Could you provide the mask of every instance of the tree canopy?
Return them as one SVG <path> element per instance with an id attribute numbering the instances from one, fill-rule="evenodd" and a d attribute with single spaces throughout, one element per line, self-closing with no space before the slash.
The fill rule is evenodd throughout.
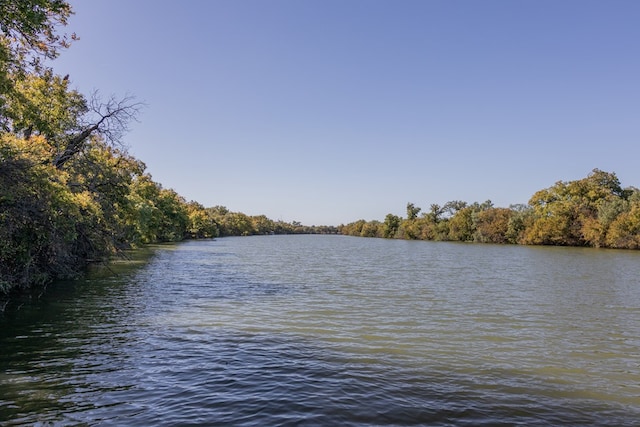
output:
<path id="1" fill-rule="evenodd" d="M 421 209 L 412 203 L 407 203 L 407 219 L 401 219 L 389 213 L 384 222 L 360 220 L 340 227 L 341 233 L 349 235 L 430 240 L 543 245 L 565 245 L 636 249 L 640 248 L 640 190 L 634 187 L 623 188 L 615 173 L 595 169 L 584 179 L 566 182 L 560 181 L 548 188 L 537 191 L 530 199 L 528 205 L 515 205 L 508 208 L 494 207 L 491 201 L 469 203 L 461 201 L 451 201 L 442 206 L 432 203 L 429 211 L 417 216 Z"/>

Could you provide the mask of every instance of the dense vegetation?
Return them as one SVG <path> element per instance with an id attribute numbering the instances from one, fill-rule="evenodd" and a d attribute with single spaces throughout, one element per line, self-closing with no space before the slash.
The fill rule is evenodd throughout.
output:
<path id="1" fill-rule="evenodd" d="M 104 259 L 120 249 L 148 243 L 233 235 L 324 232 L 336 232 L 328 227 L 308 227 L 230 211 L 223 207 L 206 208 L 195 202 L 188 202 L 173 190 L 164 188 L 146 172 L 144 163 L 127 154 L 120 142 L 129 122 L 136 119 L 142 105 L 130 98 L 101 100 L 95 94 L 88 97 L 70 88 L 70 78 L 57 75 L 47 64 L 76 39 L 75 35 L 58 35 L 56 31 L 67 22 L 72 10 L 66 1 L 60 0 L 0 0 L 0 294 L 53 279 L 75 275 L 89 262 Z"/>
<path id="2" fill-rule="evenodd" d="M 340 233 L 356 236 L 449 241 L 524 244 L 533 245 L 562 245 L 636 249 L 640 248 L 640 190 L 633 187 L 623 188 L 615 174 L 595 169 L 586 178 L 568 182 L 558 182 L 549 188 L 538 191 L 532 196 L 527 205 L 517 205 L 506 208 L 494 207 L 491 201 L 470 204 L 462 201 L 451 201 L 441 206 L 433 203 L 428 211 L 419 215 L 422 209 L 409 202 L 406 208 L 406 219 L 389 213 L 383 222 L 361 220 L 339 227 Z"/>

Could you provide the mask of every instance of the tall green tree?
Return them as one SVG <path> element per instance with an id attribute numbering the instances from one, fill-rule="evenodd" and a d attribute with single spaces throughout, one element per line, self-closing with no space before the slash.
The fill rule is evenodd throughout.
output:
<path id="1" fill-rule="evenodd" d="M 394 238 L 397 234 L 400 227 L 401 221 L 401 217 L 391 214 L 387 214 L 384 221 L 383 230 L 383 237 L 388 238 Z"/>
<path id="2" fill-rule="evenodd" d="M 422 209 L 420 207 L 416 207 L 413 203 L 407 203 L 406 209 L 407 215 L 407 219 L 401 222 L 400 227 L 398 231 L 398 236 L 402 238 L 409 239 L 417 239 L 420 234 L 418 219 L 418 215 Z"/>
<path id="3" fill-rule="evenodd" d="M 409 220 L 413 220 L 417 219 L 419 212 L 420 214 L 421 208 L 417 207 L 412 203 L 407 203 L 406 212 L 407 210 L 407 219 Z"/>
<path id="4" fill-rule="evenodd" d="M 11 60 L 17 65 L 27 66 L 37 62 L 33 57 L 42 56 L 49 59 L 57 58 L 60 49 L 68 47 L 71 40 L 75 39 L 75 35 L 58 34 L 59 27 L 66 25 L 68 19 L 73 12 L 67 0 L 0 0 L 0 31 L 2 35 L 11 45 Z M 22 64 L 17 64 L 20 61 L 26 61 Z"/>
<path id="5" fill-rule="evenodd" d="M 362 225 L 361 230 L 358 236 L 365 237 L 390 237 L 390 235 L 385 236 L 385 231 L 389 231 L 388 230 L 385 225 L 378 221 L 374 220 L 372 221 L 366 222 Z"/>
<path id="6" fill-rule="evenodd" d="M 132 207 L 128 221 L 132 229 L 131 241 L 144 244 L 158 242 L 180 241 L 189 235 L 190 220 L 189 211 L 186 201 L 173 190 L 163 188 L 161 184 L 153 181 L 150 175 L 144 174 L 133 181 L 128 199 Z"/>
<path id="7" fill-rule="evenodd" d="M 69 89 L 69 79 L 55 75 L 50 69 L 41 74 L 30 74 L 15 82 L 14 90 L 6 97 L 5 122 L 5 128 L 15 134 L 27 139 L 34 135 L 40 135 L 45 137 L 54 152 L 62 142 L 61 138 L 67 134 L 79 131 L 81 118 L 89 110 L 84 96 L 77 91 Z"/>
<path id="8" fill-rule="evenodd" d="M 72 13 L 71 7 L 67 1 L 59 0 L 0 0 L 0 129 L 7 131 L 8 127 L 6 110 L 8 97 L 12 96 L 18 82 L 30 74 L 40 74 L 46 69 L 43 65 L 44 61 L 56 58 L 61 50 L 67 48 L 72 40 L 76 39 L 75 35 L 59 34 L 58 30 L 67 24 L 67 20 Z"/>
<path id="9" fill-rule="evenodd" d="M 102 99 L 95 93 L 88 99 L 76 91 L 70 90 L 68 76 L 62 77 L 54 74 L 52 68 L 46 66 L 44 61 L 56 58 L 61 50 L 67 48 L 72 40 L 76 39 L 75 35 L 59 34 L 58 30 L 65 25 L 72 11 L 68 2 L 60 0 L 0 0 L 0 131 L 11 132 L 27 139 L 35 134 L 44 136 L 52 148 L 52 164 L 59 169 L 86 148 L 92 136 L 99 135 L 108 143 L 117 144 L 128 129 L 129 121 L 135 120 L 142 106 L 131 97 Z"/>
<path id="10" fill-rule="evenodd" d="M 189 221 L 189 225 L 187 230 L 188 234 L 188 237 L 196 239 L 217 237 L 219 234 L 218 226 L 215 220 L 203 205 L 194 201 L 187 203 L 187 210 Z"/>

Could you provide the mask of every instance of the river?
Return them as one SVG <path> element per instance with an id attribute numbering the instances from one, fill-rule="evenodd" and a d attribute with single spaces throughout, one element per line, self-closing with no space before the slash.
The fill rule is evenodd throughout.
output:
<path id="1" fill-rule="evenodd" d="M 154 247 L 79 280 L 55 283 L 38 299 L 9 304 L 0 318 L 0 425 L 172 426 L 185 425 L 286 426 L 327 426 L 410 425 L 455 426 L 639 425 L 640 415 L 640 252 L 573 248 L 510 246 L 305 235 L 225 238 Z"/>

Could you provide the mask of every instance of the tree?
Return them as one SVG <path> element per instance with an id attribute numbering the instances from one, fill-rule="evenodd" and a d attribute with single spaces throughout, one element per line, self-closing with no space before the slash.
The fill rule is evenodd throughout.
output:
<path id="1" fill-rule="evenodd" d="M 597 247 L 606 246 L 606 238 L 612 223 L 622 214 L 630 210 L 630 203 L 626 198 L 617 197 L 601 201 L 598 206 L 596 215 L 591 215 L 583 219 L 582 228 L 582 234 L 585 240 L 590 246 Z"/>
<path id="2" fill-rule="evenodd" d="M 456 212 L 448 221 L 449 232 L 448 239 L 455 241 L 473 241 L 473 237 L 475 233 L 475 225 L 472 216 L 474 210 L 470 207 L 465 207 L 456 211 Z"/>
<path id="3" fill-rule="evenodd" d="M 35 56 L 42 56 L 48 59 L 53 59 L 57 57 L 60 49 L 69 47 L 70 39 L 66 34 L 62 35 L 57 34 L 58 26 L 65 26 L 69 17 L 72 13 L 71 7 L 66 0 L 0 0 L 0 29 L 3 38 L 13 42 L 11 53 L 12 62 L 25 61 L 24 65 L 33 64 Z M 72 33 L 71 40 L 77 38 Z"/>
<path id="4" fill-rule="evenodd" d="M 6 100 L 4 126 L 6 130 L 28 139 L 33 135 L 41 135 L 45 137 L 54 150 L 60 136 L 77 131 L 80 118 L 86 113 L 88 109 L 85 98 L 77 91 L 69 90 L 69 80 L 53 74 L 50 69 L 41 74 L 29 74 L 15 83 L 14 90 L 6 96 Z"/>
<path id="5" fill-rule="evenodd" d="M 189 225 L 187 231 L 190 238 L 196 239 L 217 237 L 219 234 L 217 224 L 208 211 L 200 204 L 194 201 L 192 201 L 186 204 L 189 221 Z"/>
<path id="6" fill-rule="evenodd" d="M 615 208 L 616 200 L 620 200 L 628 194 L 621 188 L 620 183 L 615 174 L 594 169 L 585 179 L 566 182 L 559 181 L 550 188 L 538 191 L 530 199 L 529 204 L 533 209 L 533 222 L 523 235 L 523 242 L 530 244 L 544 244 L 580 246 L 585 245 L 599 246 L 605 239 L 606 229 L 611 220 L 611 213 L 621 207 Z"/>
<path id="7" fill-rule="evenodd" d="M 230 212 L 223 217 L 220 231 L 222 236 L 247 236 L 255 234 L 252 221 L 246 214 L 239 212 Z"/>
<path id="8" fill-rule="evenodd" d="M 415 207 L 413 203 L 407 203 L 407 208 L 406 206 L 407 214 L 407 219 L 410 220 L 415 220 L 421 210 L 421 208 L 417 207 Z"/>
<path id="9" fill-rule="evenodd" d="M 67 48 L 72 40 L 76 39 L 75 35 L 58 34 L 58 28 L 66 25 L 72 10 L 67 1 L 59 0 L 0 0 L 0 129 L 7 130 L 6 119 L 7 96 L 13 93 L 16 83 L 30 73 L 40 74 L 44 71 L 43 60 L 56 58 L 61 50 Z"/>
<path id="10" fill-rule="evenodd" d="M 383 229 L 383 237 L 387 238 L 391 238 L 395 237 L 397 233 L 401 223 L 401 218 L 395 215 L 391 214 L 387 214 L 385 218 Z"/>
<path id="11" fill-rule="evenodd" d="M 97 257 L 106 255 L 116 249 L 129 247 L 127 219 L 132 210 L 129 197 L 133 181 L 144 173 L 145 165 L 125 152 L 121 151 L 106 144 L 102 139 L 96 137 L 91 139 L 83 153 L 71 162 L 64 172 L 59 171 L 57 175 L 68 175 L 67 185 L 73 193 L 85 193 L 98 204 L 102 217 L 100 221 L 94 224 L 82 235 L 90 238 L 93 246 L 98 245 L 103 248 Z"/>
<path id="12" fill-rule="evenodd" d="M 467 202 L 456 200 L 452 201 L 450 201 L 446 203 L 445 204 L 442 208 L 441 211 L 443 213 L 447 213 L 449 217 L 453 217 L 457 212 L 467 207 Z"/>
<path id="13" fill-rule="evenodd" d="M 72 191 L 68 183 L 70 174 L 57 171 L 50 163 L 40 161 L 45 154 L 41 137 L 37 137 L 28 144 L 22 139 L 6 134 L 0 136 L 0 224 L 0 292 L 6 292 L 12 288 L 45 283 L 55 277 L 67 277 L 77 273 L 88 260 L 104 255 L 107 248 L 102 239 L 95 239 L 95 226 L 104 221 L 104 216 L 100 206 L 87 190 Z"/>
<path id="14" fill-rule="evenodd" d="M 253 228 L 257 234 L 268 234 L 275 233 L 276 228 L 274 222 L 268 218 L 264 215 L 260 215 L 256 216 L 252 216 L 251 219 L 253 224 Z"/>
<path id="15" fill-rule="evenodd" d="M 406 208 L 407 214 L 407 219 L 401 222 L 397 235 L 402 238 L 409 239 L 417 239 L 420 234 L 420 231 L 418 221 L 418 215 L 422 208 L 417 207 L 412 203 L 408 203 Z"/>
<path id="16" fill-rule="evenodd" d="M 509 243 L 508 234 L 509 226 L 513 211 L 506 208 L 489 208 L 476 213 L 473 218 L 476 226 L 476 233 L 474 237 L 475 241 L 487 243 Z"/>
<path id="17" fill-rule="evenodd" d="M 447 223 L 449 230 L 448 239 L 456 241 L 472 241 L 476 238 L 477 222 L 477 215 L 481 212 L 491 209 L 493 205 L 491 201 L 489 199 L 481 204 L 476 202 L 471 205 L 459 201 L 449 202 L 450 206 L 449 210 L 455 212 Z"/>
<path id="18" fill-rule="evenodd" d="M 613 219 L 608 229 L 605 240 L 606 246 L 614 248 L 640 249 L 640 190 L 634 188 L 630 188 L 625 191 L 626 199 L 628 207 Z"/>
<path id="19" fill-rule="evenodd" d="M 360 236 L 363 226 L 367 223 L 363 218 L 359 220 L 345 225 L 341 225 L 338 229 L 339 233 L 345 235 L 356 236 Z"/>
<path id="20" fill-rule="evenodd" d="M 437 204 L 431 204 L 430 207 L 430 211 L 427 215 L 431 222 L 436 223 L 442 220 L 442 216 L 445 212 L 444 208 Z"/>
<path id="21" fill-rule="evenodd" d="M 34 135 L 44 136 L 51 151 L 51 163 L 59 170 L 70 160 L 88 146 L 92 136 L 100 136 L 107 144 L 120 145 L 121 137 L 128 129 L 129 123 L 137 118 L 143 104 L 135 101 L 134 97 L 126 97 L 119 99 L 112 97 L 106 101 L 102 101 L 96 92 L 88 102 L 83 95 L 76 91 L 69 89 L 69 80 L 56 75 L 49 69 L 41 74 L 30 74 L 15 82 L 11 91 L 3 95 L 2 124 L 4 131 L 13 133 L 26 139 Z"/>
<path id="22" fill-rule="evenodd" d="M 155 201 L 159 216 L 159 225 L 157 233 L 157 240 L 163 242 L 170 242 L 181 241 L 188 235 L 189 219 L 187 205 L 185 199 L 172 189 L 167 189 L 163 188 L 158 184 L 160 188 L 157 200 Z"/>
<path id="23" fill-rule="evenodd" d="M 136 120 L 143 104 L 134 101 L 133 97 L 128 97 L 118 100 L 113 97 L 103 103 L 95 93 L 89 104 L 88 114 L 82 118 L 79 124 L 80 131 L 63 135 L 60 149 L 54 157 L 53 164 L 56 168 L 61 169 L 65 163 L 82 151 L 90 136 L 98 134 L 111 144 L 119 143 L 121 137 L 128 129 L 128 125 L 131 120 Z"/>
<path id="24" fill-rule="evenodd" d="M 524 204 L 510 205 L 511 216 L 510 216 L 505 236 L 508 243 L 517 244 L 524 243 L 523 238 L 525 231 L 531 224 L 533 215 L 533 209 L 529 206 Z"/>
<path id="25" fill-rule="evenodd" d="M 388 237 L 384 235 L 384 225 L 378 221 L 374 220 L 372 221 L 366 222 L 363 224 L 359 235 L 362 237 Z"/>
<path id="26" fill-rule="evenodd" d="M 103 102 L 95 92 L 88 101 L 81 93 L 69 89 L 68 75 L 64 77 L 54 75 L 53 70 L 42 66 L 41 58 L 54 59 L 61 49 L 69 46 L 69 37 L 56 34 L 57 27 L 65 25 L 72 9 L 66 1 L 56 0 L 0 0 L 0 129 L 5 132 L 11 132 L 27 139 L 34 134 L 44 136 L 52 148 L 52 164 L 59 169 L 82 150 L 92 135 L 99 135 L 110 144 L 119 143 L 121 135 L 128 130 L 128 123 L 136 118 L 142 106 L 131 97 L 127 96 L 119 100 L 113 97 Z"/>
<path id="27" fill-rule="evenodd" d="M 564 191 L 564 183 L 556 183 L 555 188 L 551 191 L 547 190 L 543 190 L 536 192 L 529 202 L 533 209 L 533 221 L 527 228 L 523 236 L 523 243 L 527 244 L 544 245 L 568 245 L 577 244 L 579 238 L 574 231 L 576 227 L 576 211 L 570 202 L 564 198 L 561 198 L 558 190 Z"/>
<path id="28" fill-rule="evenodd" d="M 0 231 L 0 290 L 6 290 L 12 287 L 45 282 L 51 279 L 75 274 L 88 262 L 99 259 L 111 253 L 118 245 L 127 241 L 125 236 L 129 189 L 133 175 L 142 173 L 144 165 L 105 143 L 112 143 L 125 122 L 132 117 L 133 103 L 125 102 L 112 109 L 112 103 L 89 103 L 80 92 L 70 90 L 68 76 L 62 77 L 54 74 L 45 61 L 55 59 L 76 37 L 58 34 L 59 27 L 64 26 L 72 12 L 68 2 L 60 0 L 0 0 L 0 215 L 3 226 Z"/>

